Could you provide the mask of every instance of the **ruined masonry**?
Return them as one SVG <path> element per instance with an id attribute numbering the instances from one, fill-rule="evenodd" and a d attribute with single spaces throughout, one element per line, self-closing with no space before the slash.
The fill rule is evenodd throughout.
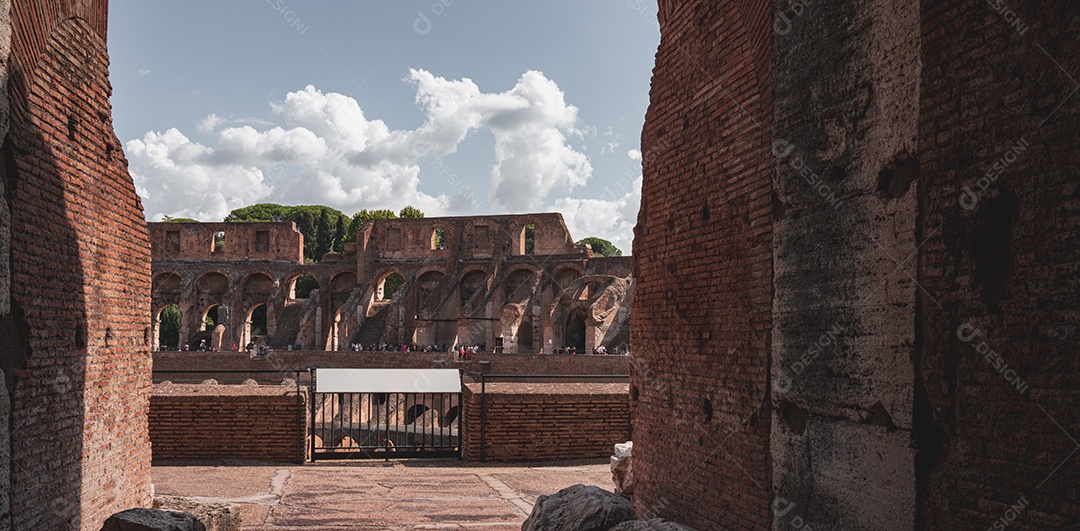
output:
<path id="1" fill-rule="evenodd" d="M 557 348 L 573 346 L 582 354 L 602 345 L 612 352 L 625 350 L 629 342 L 629 310 L 634 291 L 630 257 L 595 257 L 587 246 L 575 245 L 559 213 L 493 216 L 376 220 L 359 232 L 356 244 L 347 244 L 345 253 L 327 253 L 317 264 L 304 264 L 303 237 L 292 223 L 150 223 L 153 263 L 153 345 L 159 346 L 161 313 L 173 303 L 182 311 L 179 343 L 195 349 L 203 340 L 219 349 L 248 345 L 254 338 L 252 316 L 261 306 L 266 313 L 266 337 L 260 341 L 280 350 L 294 345 L 307 350 L 347 350 L 354 344 L 478 345 L 507 353 L 551 353 Z M 319 286 L 305 298 L 298 296 L 296 286 L 301 275 L 311 275 Z M 216 314 L 220 332 L 215 339 L 206 316 Z M 392 292 L 387 280 L 396 274 L 404 282 Z M 531 248 L 525 244 L 527 227 L 535 234 Z M 224 239 L 224 247 L 215 252 L 215 236 Z"/>
<path id="2" fill-rule="evenodd" d="M 632 381 L 635 499 L 639 516 L 659 516 L 702 529 L 1061 529 L 1080 525 L 1080 368 L 1075 345 L 1080 344 L 1080 175 L 1077 171 L 1080 8 L 1075 2 L 886 0 L 862 1 L 659 0 L 661 34 L 642 143 L 644 181 L 635 241 Z"/>

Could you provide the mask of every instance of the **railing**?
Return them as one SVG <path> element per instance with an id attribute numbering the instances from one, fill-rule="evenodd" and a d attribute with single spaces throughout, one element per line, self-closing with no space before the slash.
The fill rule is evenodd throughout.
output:
<path id="1" fill-rule="evenodd" d="M 524 382 L 532 380 L 545 380 L 549 381 L 568 380 L 572 381 L 583 380 L 616 380 L 629 382 L 631 375 L 557 375 L 535 374 L 488 374 L 480 372 L 467 372 L 466 374 L 481 385 L 480 400 L 480 453 L 479 460 L 484 463 L 486 456 L 487 410 L 486 385 L 489 380 L 508 382 Z M 627 440 L 631 440 L 632 425 L 628 416 Z"/>
<path id="2" fill-rule="evenodd" d="M 313 374 L 313 390 L 310 410 L 312 450 L 311 459 L 354 459 L 422 457 L 460 457 L 462 448 L 460 374 L 452 369 L 449 374 L 453 381 L 453 389 L 441 388 L 425 392 L 412 385 L 413 391 L 403 391 L 406 387 L 390 387 L 383 389 L 350 389 L 351 384 L 379 387 L 382 382 L 373 382 L 370 373 L 362 378 L 349 380 L 345 386 L 331 386 L 327 389 L 320 388 L 320 369 Z M 397 371 L 420 375 L 422 379 L 440 369 L 404 370 Z"/>

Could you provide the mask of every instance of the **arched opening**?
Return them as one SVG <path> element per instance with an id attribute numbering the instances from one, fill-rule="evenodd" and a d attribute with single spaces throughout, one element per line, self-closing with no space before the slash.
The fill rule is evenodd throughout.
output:
<path id="1" fill-rule="evenodd" d="M 460 413 L 460 406 L 454 406 L 449 409 L 446 414 L 442 420 L 441 426 L 452 426 L 452 424 L 458 417 Z"/>
<path id="2" fill-rule="evenodd" d="M 309 274 L 302 274 L 295 277 L 290 281 L 289 288 L 289 294 L 288 298 L 291 300 L 302 299 L 307 299 L 310 295 L 311 291 L 319 288 L 319 284 L 316 278 Z"/>
<path id="3" fill-rule="evenodd" d="M 212 331 L 217 324 L 219 324 L 219 305 L 213 305 L 206 310 L 203 315 L 203 331 Z"/>
<path id="4" fill-rule="evenodd" d="M 222 231 L 220 231 L 215 233 L 212 239 L 211 246 L 211 253 L 220 253 L 225 251 L 225 233 Z"/>
<path id="5" fill-rule="evenodd" d="M 584 353 L 586 342 L 586 316 L 584 311 L 580 309 L 576 309 L 571 312 L 567 318 L 564 329 L 564 342 L 566 347 L 574 347 L 579 354 Z"/>
<path id="6" fill-rule="evenodd" d="M 175 304 L 169 304 L 161 309 L 154 318 L 154 337 L 157 339 L 153 346 L 158 350 L 162 351 L 167 350 L 175 350 L 179 349 L 179 331 L 181 319 L 181 313 L 179 305 Z"/>
<path id="7" fill-rule="evenodd" d="M 504 296 L 507 303 L 519 303 L 527 299 L 531 294 L 532 281 L 534 274 L 533 270 L 517 270 L 509 276 L 504 284 L 505 288 L 504 292 Z"/>
<path id="8" fill-rule="evenodd" d="M 460 286 L 461 303 L 465 304 L 484 288 L 488 275 L 485 271 L 474 270 L 463 276 Z"/>
<path id="9" fill-rule="evenodd" d="M 445 250 L 445 228 L 440 227 L 433 229 L 431 237 L 431 250 Z"/>
<path id="10" fill-rule="evenodd" d="M 405 424 L 409 425 L 413 424 L 416 420 L 426 413 L 429 409 L 426 405 L 418 404 L 411 407 L 406 411 L 405 420 Z"/>
<path id="11" fill-rule="evenodd" d="M 241 332 L 241 345 L 245 347 L 256 342 L 267 335 L 267 305 L 263 303 L 250 308 L 246 316 L 243 328 Z"/>
<path id="12" fill-rule="evenodd" d="M 405 282 L 404 276 L 397 272 L 392 272 L 381 279 L 378 284 L 376 292 L 376 300 L 391 300 Z"/>

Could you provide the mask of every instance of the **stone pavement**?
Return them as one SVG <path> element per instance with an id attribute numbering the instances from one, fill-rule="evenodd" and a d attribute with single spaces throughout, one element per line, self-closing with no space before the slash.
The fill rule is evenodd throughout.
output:
<path id="1" fill-rule="evenodd" d="M 244 530 L 367 530 L 472 529 L 490 531 L 519 530 L 539 495 L 552 493 L 578 482 L 613 490 L 610 470 L 606 461 L 596 460 L 548 464 L 479 464 L 450 460 L 404 460 L 394 461 L 335 462 L 301 466 L 288 464 L 239 462 L 199 463 L 181 462 L 154 463 L 152 474 L 156 494 L 195 497 L 206 501 L 242 504 Z"/>

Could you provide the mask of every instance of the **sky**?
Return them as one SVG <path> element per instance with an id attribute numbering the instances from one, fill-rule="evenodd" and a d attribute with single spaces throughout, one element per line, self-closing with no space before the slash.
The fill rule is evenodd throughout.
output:
<path id="1" fill-rule="evenodd" d="M 604 237 L 629 254 L 641 193 L 640 137 L 659 32 L 653 3 L 644 0 L 467 2 L 460 0 L 373 2 L 262 0 L 160 2 L 111 0 L 109 38 L 114 125 L 149 221 L 178 216 L 218 222 L 234 209 L 261 202 L 328 205 L 350 215 L 362 209 L 419 207 L 428 217 L 561 211 L 574 238 Z"/>

